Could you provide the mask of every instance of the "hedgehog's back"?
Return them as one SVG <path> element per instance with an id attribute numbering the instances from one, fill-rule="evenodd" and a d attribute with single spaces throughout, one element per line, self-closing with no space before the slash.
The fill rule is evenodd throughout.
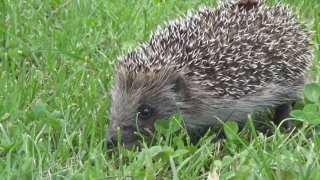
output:
<path id="1" fill-rule="evenodd" d="M 148 44 L 142 44 L 137 50 L 126 57 L 120 60 L 120 64 L 131 68 L 132 72 L 139 71 L 141 67 L 161 70 L 162 66 L 169 66 L 174 68 L 178 71 L 182 71 L 190 81 L 196 85 L 209 89 L 213 94 L 221 96 L 229 96 L 238 97 L 258 91 L 264 86 L 269 83 L 289 86 L 293 83 L 305 81 L 305 77 L 306 71 L 311 64 L 311 55 L 309 39 L 310 32 L 306 31 L 299 23 L 297 18 L 292 17 L 291 9 L 279 4 L 273 7 L 269 7 L 264 5 L 259 5 L 247 12 L 238 8 L 237 4 L 232 4 L 228 3 L 212 9 L 204 7 L 193 13 L 189 12 L 185 19 L 174 20 L 167 25 L 163 30 L 159 28 L 152 36 Z"/>

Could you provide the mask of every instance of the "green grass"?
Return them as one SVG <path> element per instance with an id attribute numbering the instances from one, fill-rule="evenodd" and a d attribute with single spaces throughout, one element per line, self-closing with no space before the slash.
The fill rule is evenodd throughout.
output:
<path id="1" fill-rule="evenodd" d="M 156 0 L 116 0 L 85 1 L 37 0 L 1 0 L 0 5 L 0 179 L 203 179 L 207 178 L 234 179 L 320 179 L 320 144 L 317 109 L 319 105 L 318 99 L 314 101 L 316 105 L 311 105 L 310 99 L 305 101 L 309 104 L 303 111 L 294 111 L 296 116 L 306 120 L 294 132 L 282 133 L 274 127 L 274 135 L 267 137 L 260 133 L 249 142 L 247 138 L 247 130 L 234 137 L 237 128 L 231 123 L 225 127 L 228 139 L 213 143 L 209 140 L 214 137 L 204 139 L 196 146 L 181 141 L 181 136 L 176 137 L 173 141 L 158 141 L 156 146 L 148 147 L 145 143 L 141 151 L 120 148 L 115 150 L 109 149 L 106 145 L 107 124 L 109 120 L 110 98 L 109 91 L 112 86 L 112 63 L 118 55 L 148 39 L 149 33 L 159 25 L 163 26 L 164 22 L 185 13 L 191 8 L 197 9 L 200 4 L 216 5 L 216 1 L 195 0 L 166 1 Z M 316 31 L 314 42 L 320 44 L 320 0 L 281 0 L 292 6 L 302 21 L 310 23 L 309 28 Z M 310 74 L 319 82 L 320 78 L 319 68 L 320 52 L 318 44 L 314 47 L 315 65 Z M 268 4 L 274 4 L 274 0 L 268 0 Z"/>

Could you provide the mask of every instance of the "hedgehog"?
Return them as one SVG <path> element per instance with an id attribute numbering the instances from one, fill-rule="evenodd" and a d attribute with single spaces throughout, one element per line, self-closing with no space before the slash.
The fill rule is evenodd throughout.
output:
<path id="1" fill-rule="evenodd" d="M 118 57 L 118 66 L 114 66 L 114 86 L 111 91 L 112 99 L 110 113 L 110 121 L 107 140 L 108 144 L 117 144 L 117 128 L 121 129 L 121 144 L 137 144 L 142 137 L 136 135 L 137 127 L 142 135 L 150 136 L 155 131 L 154 124 L 157 119 L 169 119 L 174 113 L 180 113 L 183 119 L 185 127 L 188 133 L 205 131 L 213 127 L 221 127 L 221 122 L 230 121 L 243 124 L 247 121 L 248 115 L 256 110 L 263 111 L 271 107 L 275 108 L 274 123 L 278 125 L 285 119 L 289 117 L 292 103 L 300 99 L 303 93 L 304 86 L 311 81 L 306 73 L 312 64 L 311 39 L 312 32 L 306 29 L 304 25 L 294 16 L 290 7 L 279 3 L 271 7 L 255 0 L 243 0 L 239 2 L 218 2 L 218 6 L 213 8 L 201 5 L 197 11 L 191 10 L 184 16 L 166 23 L 164 28 L 158 27 L 150 36 L 150 41 L 138 45 L 135 49 L 127 54 Z"/>

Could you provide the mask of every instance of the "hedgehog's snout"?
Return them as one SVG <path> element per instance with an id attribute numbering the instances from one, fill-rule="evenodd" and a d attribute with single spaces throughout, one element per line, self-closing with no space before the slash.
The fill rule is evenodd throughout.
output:
<path id="1" fill-rule="evenodd" d="M 114 146 L 118 145 L 117 144 L 117 139 L 118 141 L 117 134 L 117 129 L 122 127 L 119 127 L 118 123 L 116 123 L 116 121 L 111 119 L 109 125 L 107 137 L 107 145 L 111 147 Z"/>
<path id="2" fill-rule="evenodd" d="M 110 123 L 110 127 L 108 128 L 107 143 L 108 148 L 109 146 L 111 147 L 116 145 L 117 143 L 117 127 L 116 127 Z"/>
<path id="3" fill-rule="evenodd" d="M 129 141 L 130 143 L 130 139 L 135 139 L 134 131 L 136 128 L 137 127 L 133 124 L 126 124 L 122 123 L 122 124 L 117 123 L 117 121 L 111 121 L 108 130 L 107 141 L 107 145 L 108 147 L 112 147 L 117 146 L 118 142 L 118 128 L 120 131 L 120 138 L 121 138 L 120 142 L 125 144 L 129 142 L 126 141 Z"/>
<path id="4" fill-rule="evenodd" d="M 117 144 L 117 136 L 116 135 L 112 135 L 108 134 L 107 141 L 107 146 L 110 147 L 118 145 Z"/>

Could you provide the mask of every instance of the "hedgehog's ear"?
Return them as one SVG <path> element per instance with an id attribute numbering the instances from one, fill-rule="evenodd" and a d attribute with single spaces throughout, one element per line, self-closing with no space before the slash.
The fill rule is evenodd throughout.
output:
<path id="1" fill-rule="evenodd" d="M 185 96 L 186 96 L 187 88 L 186 82 L 184 78 L 181 74 L 179 74 L 173 78 L 172 81 L 172 91 L 176 94 L 178 98 L 177 100 L 180 101 L 184 100 Z"/>

